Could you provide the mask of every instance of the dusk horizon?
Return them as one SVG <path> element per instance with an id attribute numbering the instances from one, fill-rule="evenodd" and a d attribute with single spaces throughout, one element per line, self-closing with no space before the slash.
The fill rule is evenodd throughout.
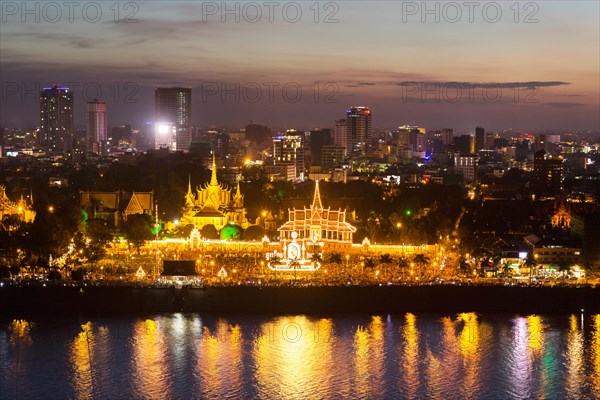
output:
<path id="1" fill-rule="evenodd" d="M 597 19 L 600 8 L 596 2 L 580 1 L 566 13 L 561 1 L 520 4 L 519 8 L 504 2 L 493 8 L 484 2 L 472 9 L 460 2 L 458 8 L 431 2 L 429 13 L 417 2 L 349 2 L 298 3 L 300 8 L 284 3 L 274 9 L 259 3 L 229 3 L 231 11 L 214 2 L 121 3 L 119 10 L 107 4 L 96 7 L 57 8 L 31 7 L 32 13 L 23 16 L 20 3 L 3 2 L 0 47 L 2 90 L 0 126 L 30 129 L 37 125 L 36 90 L 52 82 L 73 87 L 76 126 L 82 127 L 85 103 L 97 97 L 107 103 L 109 126 L 128 124 L 138 127 L 153 119 L 153 92 L 156 87 L 192 87 L 192 125 L 201 127 L 216 126 L 231 129 L 243 127 L 250 121 L 274 127 L 303 129 L 332 126 L 348 107 L 365 105 L 373 110 L 374 128 L 393 129 L 404 124 L 468 130 L 480 125 L 497 129 L 548 130 L 600 132 L 600 46 Z M 368 26 L 357 34 L 353 26 Z"/>

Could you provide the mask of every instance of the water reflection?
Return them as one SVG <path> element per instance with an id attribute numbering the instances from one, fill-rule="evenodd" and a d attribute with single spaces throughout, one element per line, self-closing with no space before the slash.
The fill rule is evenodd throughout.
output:
<path id="1" fill-rule="evenodd" d="M 14 319 L 9 322 L 8 328 L 6 333 L 0 332 L 0 364 L 2 372 L 0 379 L 11 384 L 12 388 L 5 393 L 10 393 L 9 397 L 14 395 L 17 399 L 22 391 L 23 382 L 28 372 L 28 365 L 25 361 L 27 352 L 33 343 L 31 334 L 34 324 L 26 320 L 18 319 Z M 2 388 L 0 388 L 0 393 L 2 393 Z"/>
<path id="2" fill-rule="evenodd" d="M 353 360 L 354 371 L 353 393 L 354 397 L 363 397 L 369 395 L 380 398 L 383 387 L 382 383 L 384 371 L 384 324 L 380 316 L 373 316 L 368 327 L 358 326 L 354 335 L 353 346 L 354 351 Z"/>
<path id="3" fill-rule="evenodd" d="M 269 319 L 254 317 L 216 319 L 184 314 L 163 315 L 147 319 L 90 320 L 82 324 L 69 320 L 46 323 L 10 320 L 0 324 L 0 398 L 279 398 L 405 398 L 409 399 L 498 398 L 600 398 L 600 315 L 555 317 L 534 315 L 512 318 L 465 313 L 454 316 L 409 315 L 318 318 L 303 316 L 288 316 Z"/>
<path id="4" fill-rule="evenodd" d="M 294 398 L 300 393 L 306 393 L 315 398 L 327 397 L 337 369 L 343 365 L 340 360 L 334 360 L 332 353 L 332 323 L 329 319 L 311 320 L 304 316 L 278 318 L 269 322 L 262 324 L 258 337 L 254 340 L 253 349 L 253 358 L 255 362 L 258 397 L 275 398 Z"/>
<path id="5" fill-rule="evenodd" d="M 592 330 L 591 351 L 592 365 L 591 370 L 592 368 L 591 374 L 592 390 L 595 398 L 600 398 L 600 314 L 596 314 L 598 315 L 592 316 Z"/>
<path id="6" fill-rule="evenodd" d="M 165 352 L 167 344 L 164 339 L 163 334 L 157 321 L 150 319 L 143 321 L 138 321 L 134 324 L 134 328 L 132 340 L 133 356 L 133 383 L 136 392 L 144 398 L 170 398 L 170 374 L 164 359 Z"/>
<path id="7" fill-rule="evenodd" d="M 92 328 L 92 323 L 88 321 L 86 324 L 81 325 L 81 330 L 77 335 L 73 341 L 70 350 L 70 363 L 72 367 L 71 378 L 76 399 L 84 399 L 91 398 L 93 394 L 93 378 L 92 363 L 94 347 L 94 336 Z"/>
<path id="8" fill-rule="evenodd" d="M 241 392 L 243 363 L 242 358 L 242 332 L 239 325 L 232 326 L 226 320 L 219 320 L 213 331 L 204 325 L 198 348 L 197 365 L 195 369 L 200 393 L 207 398 L 222 398 L 239 396 Z"/>
<path id="9" fill-rule="evenodd" d="M 575 396 L 580 388 L 585 384 L 584 359 L 584 337 L 580 321 L 575 315 L 571 315 L 569 319 L 569 330 L 567 334 L 567 340 L 565 357 L 564 358 L 566 366 L 566 387 L 567 393 L 571 396 Z"/>
<path id="10" fill-rule="evenodd" d="M 476 313 L 463 313 L 458 316 L 457 320 L 463 323 L 463 327 L 459 335 L 458 342 L 458 346 L 462 359 L 464 371 L 464 379 L 462 385 L 463 393 L 465 397 L 475 397 L 479 390 L 479 367 L 481 359 L 480 336 L 480 326 Z"/>
<path id="11" fill-rule="evenodd" d="M 416 316 L 409 313 L 405 315 L 405 323 L 402 332 L 404 340 L 404 346 L 401 364 L 401 370 L 400 375 L 403 381 L 402 383 L 408 398 L 412 399 L 416 398 L 419 385 L 419 332 L 416 323 Z"/>

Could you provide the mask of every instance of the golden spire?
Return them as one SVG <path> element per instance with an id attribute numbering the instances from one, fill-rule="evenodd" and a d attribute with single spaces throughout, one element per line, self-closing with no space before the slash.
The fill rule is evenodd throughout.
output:
<path id="1" fill-rule="evenodd" d="M 323 209 L 323 208 L 320 195 L 319 185 L 319 181 L 317 180 L 315 184 L 315 189 L 314 198 L 311 207 L 311 209 Z"/>
<path id="2" fill-rule="evenodd" d="M 215 153 L 213 152 L 212 172 L 210 185 L 213 186 L 218 186 L 217 175 L 217 168 L 216 164 Z"/>
<path id="3" fill-rule="evenodd" d="M 242 196 L 241 193 L 240 186 L 240 182 L 239 184 L 240 180 L 238 178 L 237 180 L 237 191 L 235 196 L 238 197 L 238 198 Z"/>
<path id="4" fill-rule="evenodd" d="M 191 196 L 192 195 L 191 182 L 191 175 L 188 175 L 188 196 Z"/>

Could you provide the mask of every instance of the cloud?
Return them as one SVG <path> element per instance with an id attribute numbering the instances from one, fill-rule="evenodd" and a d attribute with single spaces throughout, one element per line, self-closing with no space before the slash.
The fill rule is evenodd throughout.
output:
<path id="1" fill-rule="evenodd" d="M 396 83 L 400 86 L 440 87 L 456 88 L 467 89 L 482 88 L 497 89 L 517 89 L 515 88 L 531 89 L 543 87 L 553 87 L 557 86 L 570 85 L 570 82 L 554 81 L 541 81 L 519 82 L 470 82 L 446 81 L 447 82 L 439 81 L 420 82 L 416 81 L 405 81 Z"/>
<path id="2" fill-rule="evenodd" d="M 551 102 L 547 103 L 544 103 L 544 104 L 554 108 L 566 109 L 570 109 L 583 107 L 587 107 L 587 105 L 582 103 L 578 103 L 558 102 Z"/>

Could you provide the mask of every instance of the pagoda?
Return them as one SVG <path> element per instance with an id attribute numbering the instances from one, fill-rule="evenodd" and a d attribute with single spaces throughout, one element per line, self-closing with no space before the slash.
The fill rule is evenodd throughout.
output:
<path id="1" fill-rule="evenodd" d="M 188 190 L 184 198 L 185 202 L 182 212 L 182 216 L 180 220 L 181 225 L 192 225 L 199 229 L 206 225 L 214 225 L 217 230 L 221 230 L 225 226 L 231 223 L 245 228 L 249 225 L 246 216 L 246 210 L 244 207 L 244 197 L 241 193 L 238 180 L 236 193 L 232 195 L 231 190 L 217 181 L 217 169 L 215 157 L 213 154 L 212 173 L 210 182 L 203 187 L 197 187 L 193 191 L 190 178 L 188 185 Z"/>
<path id="2" fill-rule="evenodd" d="M 351 246 L 354 233 L 357 229 L 346 221 L 346 210 L 339 209 L 335 210 L 323 207 L 321 199 L 318 180 L 316 182 L 314 196 L 310 208 L 296 209 L 288 210 L 288 221 L 278 229 L 283 243 L 296 240 L 303 242 L 308 240 L 314 243 L 322 242 L 326 247 L 342 248 L 347 246 Z"/>

